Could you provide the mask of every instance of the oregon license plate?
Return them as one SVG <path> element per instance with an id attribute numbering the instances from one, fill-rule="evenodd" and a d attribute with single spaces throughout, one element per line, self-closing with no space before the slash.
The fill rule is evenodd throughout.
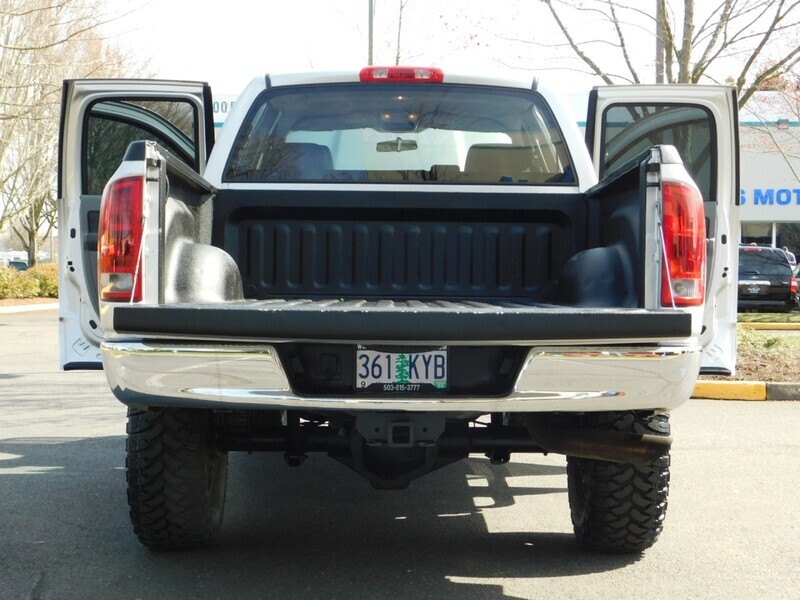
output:
<path id="1" fill-rule="evenodd" d="M 443 348 L 429 351 L 415 352 L 386 352 L 359 346 L 356 353 L 356 387 L 361 390 L 389 392 L 420 392 L 447 389 L 447 350 Z"/>

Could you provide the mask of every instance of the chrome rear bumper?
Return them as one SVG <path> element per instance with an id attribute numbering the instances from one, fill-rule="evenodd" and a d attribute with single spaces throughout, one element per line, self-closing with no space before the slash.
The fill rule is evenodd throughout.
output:
<path id="1" fill-rule="evenodd" d="M 112 390 L 120 401 L 129 405 L 155 405 L 217 408 L 222 409 L 299 409 L 303 410 L 472 412 L 476 413 L 623 410 L 669 410 L 685 402 L 693 390 L 699 369 L 701 354 L 700 346 L 662 346 L 532 347 L 510 394 L 504 397 L 386 396 L 307 397 L 293 392 L 274 346 L 259 344 L 209 344 L 137 342 L 106 342 L 101 346 L 104 367 Z"/>

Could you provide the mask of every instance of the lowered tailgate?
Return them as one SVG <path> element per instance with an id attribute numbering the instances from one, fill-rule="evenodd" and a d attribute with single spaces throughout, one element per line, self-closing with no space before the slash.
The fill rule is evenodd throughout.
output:
<path id="1" fill-rule="evenodd" d="M 117 306 L 114 312 L 114 329 L 119 337 L 133 335 L 165 339 L 179 337 L 277 341 L 284 340 L 463 344 L 476 342 L 486 343 L 572 342 L 589 340 L 595 342 L 636 343 L 685 339 L 691 335 L 691 317 L 688 313 L 666 310 L 545 307 L 514 302 L 351 300 L 277 300 L 232 302 L 223 304 L 158 306 L 148 305 Z"/>

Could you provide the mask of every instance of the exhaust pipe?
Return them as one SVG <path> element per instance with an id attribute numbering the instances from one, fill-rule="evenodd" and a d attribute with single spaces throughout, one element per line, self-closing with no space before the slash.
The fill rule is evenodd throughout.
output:
<path id="1" fill-rule="evenodd" d="M 531 439 L 549 453 L 549 452 L 582 458 L 638 464 L 652 464 L 670 451 L 672 436 L 621 432 L 621 431 L 586 428 L 569 428 L 557 426 L 545 420 L 531 416 L 524 420 Z"/>

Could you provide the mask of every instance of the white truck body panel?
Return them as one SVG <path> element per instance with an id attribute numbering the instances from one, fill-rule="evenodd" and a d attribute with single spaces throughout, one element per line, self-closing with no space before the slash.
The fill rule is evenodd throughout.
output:
<path id="1" fill-rule="evenodd" d="M 705 307 L 695 309 L 703 318 L 700 342 L 704 349 L 701 367 L 716 372 L 734 374 L 736 361 L 737 284 L 738 278 L 738 246 L 741 236 L 739 216 L 738 135 L 738 109 L 731 88 L 703 85 L 635 85 L 598 87 L 595 115 L 601 115 L 610 106 L 622 104 L 654 104 L 663 103 L 682 104 L 701 107 L 713 116 L 716 127 L 716 199 L 705 198 L 707 218 L 713 236 L 708 243 L 708 270 Z M 601 168 L 602 119 L 595 120 L 594 143 L 592 150 L 594 168 L 598 173 Z"/>
<path id="2" fill-rule="evenodd" d="M 62 366 L 98 364 L 100 359 L 99 344 L 104 339 L 116 339 L 109 312 L 101 318 L 94 306 L 79 257 L 82 240 L 79 204 L 81 189 L 80 177 L 81 127 L 83 116 L 90 105 L 101 98 L 130 97 L 178 98 L 191 101 L 197 108 L 200 127 L 204 126 L 203 84 L 175 82 L 125 81 L 87 81 L 72 82 L 71 96 L 65 100 L 62 170 L 62 197 L 59 202 L 61 230 L 76 233 L 61 236 L 62 271 L 61 330 Z M 703 365 L 733 372 L 735 361 L 736 244 L 730 242 L 739 238 L 735 188 L 735 134 L 730 130 L 736 119 L 730 89 L 705 86 L 615 86 L 597 89 L 596 116 L 613 104 L 675 102 L 701 106 L 713 114 L 718 128 L 717 148 L 719 163 L 717 182 L 718 196 L 713 216 L 715 236 L 708 247 L 724 249 L 711 254 L 706 306 L 683 309 L 693 314 L 693 328 L 705 349 Z M 358 73 L 324 73 L 320 74 L 278 75 L 254 78 L 236 103 L 218 137 L 207 164 L 201 163 L 199 171 L 212 186 L 227 189 L 273 189 L 302 190 L 325 189 L 326 183 L 223 183 L 221 175 L 227 160 L 229 150 L 253 100 L 268 87 L 291 85 L 358 81 Z M 595 119 L 594 165 L 586 151 L 574 118 L 548 87 L 523 79 L 491 79 L 447 74 L 445 82 L 531 89 L 533 85 L 547 100 L 559 124 L 577 176 L 576 188 L 541 186 L 538 190 L 549 193 L 583 192 L 597 184 L 602 141 L 601 120 Z M 458 194 L 464 191 L 491 194 L 523 194 L 531 192 L 525 186 L 463 185 L 436 186 L 437 192 Z M 661 261 L 655 234 L 650 234 L 646 243 L 655 261 L 646 285 L 647 306 L 657 307 L 655 276 Z M 403 185 L 335 183 L 336 190 L 405 190 Z M 663 177 L 686 181 L 685 170 L 663 165 Z M 129 164 L 117 176 L 145 171 Z M 205 157 L 204 135 L 200 135 L 200 156 Z M 648 201 L 651 209 L 659 201 L 653 195 Z M 658 231 L 654 223 L 649 223 L 648 231 Z"/>
<path id="3" fill-rule="evenodd" d="M 198 157 L 200 169 L 204 170 L 208 149 L 206 145 L 204 94 L 205 84 L 193 82 L 140 80 L 75 80 L 66 83 L 62 108 L 59 171 L 58 228 L 61 233 L 59 237 L 59 304 L 60 352 L 62 368 L 101 368 L 99 346 L 103 336 L 95 289 L 86 282 L 94 277 L 88 274 L 84 258 L 87 242 L 86 221 L 85 200 L 82 164 L 85 118 L 92 105 L 101 100 L 130 97 L 160 99 L 167 97 L 184 100 L 193 104 L 198 111 L 199 149 Z M 94 201 L 99 207 L 99 198 Z"/>

